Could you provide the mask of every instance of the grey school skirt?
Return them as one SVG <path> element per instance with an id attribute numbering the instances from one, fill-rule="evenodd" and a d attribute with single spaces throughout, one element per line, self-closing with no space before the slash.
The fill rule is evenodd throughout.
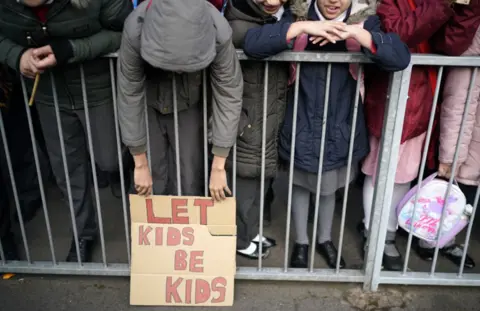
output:
<path id="1" fill-rule="evenodd" d="M 346 184 L 347 170 L 347 165 L 338 169 L 325 172 L 322 173 L 322 178 L 321 182 L 320 195 L 325 196 L 331 195 L 335 193 L 338 189 L 344 188 Z M 311 173 L 294 168 L 293 184 L 297 186 L 302 187 L 308 190 L 312 193 L 317 193 L 317 173 Z M 358 171 L 358 163 L 352 163 L 349 179 L 348 183 L 350 183 L 356 178 Z"/>

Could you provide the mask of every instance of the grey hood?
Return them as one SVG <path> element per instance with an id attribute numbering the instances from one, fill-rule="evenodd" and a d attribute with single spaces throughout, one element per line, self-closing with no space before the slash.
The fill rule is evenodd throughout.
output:
<path id="1" fill-rule="evenodd" d="M 203 0 L 158 0 L 152 2 L 151 7 L 146 11 L 141 37 L 141 55 L 144 60 L 154 67 L 169 71 L 180 72 L 195 72 L 207 68 L 216 57 L 216 30 L 208 2 Z"/>

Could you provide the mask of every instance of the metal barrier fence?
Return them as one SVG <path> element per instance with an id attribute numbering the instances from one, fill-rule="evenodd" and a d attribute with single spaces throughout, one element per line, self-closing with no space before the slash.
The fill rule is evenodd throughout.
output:
<path id="1" fill-rule="evenodd" d="M 376 290 L 380 284 L 480 285 L 480 273 L 463 274 L 463 267 L 456 273 L 437 273 L 436 269 L 439 250 L 437 245 L 430 271 L 412 272 L 408 270 L 413 235 L 408 236 L 404 269 L 399 272 L 382 271 L 382 259 L 392 198 L 401 137 L 411 75 L 413 66 L 439 66 L 438 81 L 425 146 L 429 144 L 432 131 L 435 109 L 439 100 L 440 87 L 445 67 L 457 66 L 480 67 L 480 57 L 449 57 L 433 55 L 414 55 L 410 66 L 402 72 L 392 73 L 386 106 L 383 132 L 381 142 L 368 240 L 363 266 L 359 265 L 354 269 L 340 269 L 340 258 L 343 252 L 351 250 L 344 247 L 345 241 L 348 199 L 352 191 L 349 181 L 344 188 L 337 247 L 339 254 L 335 269 L 327 269 L 315 265 L 315 248 L 311 247 L 308 269 L 294 269 L 289 267 L 291 218 L 294 163 L 289 164 L 287 188 L 284 240 L 281 244 L 284 249 L 283 260 L 279 257 L 264 259 L 260 256 L 256 266 L 239 266 L 237 273 L 237 279 L 308 281 L 341 282 L 354 282 L 363 283 L 366 290 Z M 101 262 L 86 262 L 68 263 L 58 259 L 51 225 L 63 226 L 65 220 L 60 224 L 51 221 L 49 211 L 53 203 L 47 199 L 47 190 L 44 185 L 30 109 L 25 82 L 22 78 L 22 86 L 37 173 L 47 235 L 42 248 L 48 245 L 51 260 L 33 260 L 26 227 L 24 223 L 2 115 L 0 113 L 0 130 L 4 148 L 23 245 L 24 261 L 6 261 L 2 245 L 0 245 L 0 272 L 49 274 L 129 276 L 130 247 L 129 220 L 127 194 L 122 157 L 116 98 L 115 55 L 109 55 L 109 59 L 115 121 L 115 129 L 122 193 L 121 202 L 123 223 L 124 239 L 123 244 L 126 261 L 111 262 L 107 256 L 107 244 L 105 236 L 103 213 L 109 208 L 102 202 L 97 177 L 88 103 L 89 92 L 86 87 L 83 66 L 79 67 L 82 80 L 82 88 L 86 126 L 86 138 L 90 154 L 101 251 Z M 326 89 L 330 88 L 332 63 L 359 63 L 358 77 L 363 73 L 363 65 L 371 62 L 361 54 L 333 53 L 301 53 L 282 53 L 265 61 L 264 94 L 261 193 L 259 237 L 264 235 L 263 221 L 264 209 L 266 129 L 269 62 L 297 62 L 296 80 L 294 87 L 294 113 L 292 133 L 296 131 L 299 87 L 299 74 L 304 62 L 328 63 Z M 69 208 L 71 225 L 76 244 L 77 255 L 80 251 L 68 169 L 68 158 L 65 150 L 59 104 L 54 76 L 50 73 L 58 130 L 67 187 L 66 197 Z M 207 106 L 207 78 L 204 72 L 203 77 L 204 169 L 205 195 L 208 195 L 209 173 L 208 169 Z M 349 147 L 347 172 L 351 171 L 357 114 L 360 100 L 360 85 L 357 81 Z M 317 190 L 321 188 L 325 143 L 325 131 L 328 120 L 324 118 L 318 172 Z M 316 245 L 320 192 L 316 191 L 313 223 L 312 245 Z M 178 117 L 176 97 L 174 94 L 175 143 L 178 147 Z M 463 262 L 469 245 L 474 216 L 473 215 L 466 234 Z M 421 164 L 419 184 L 422 180 L 427 156 L 425 148 Z M 176 149 L 176 177 L 180 180 L 179 148 Z M 329 102 L 329 92 L 325 92 L 325 104 L 324 116 L 328 116 Z M 468 98 L 470 100 L 477 70 L 472 73 Z M 274 267 L 265 267 L 270 259 L 280 263 Z M 292 135 L 292 160 L 294 156 L 296 135 Z M 238 55 L 241 61 L 251 61 L 239 50 Z M 148 159 L 151 144 L 147 121 Z M 457 143 L 453 172 L 457 164 L 459 145 Z M 233 162 L 236 163 L 236 145 L 233 149 Z M 232 187 L 235 194 L 237 185 L 234 178 Z M 476 207 L 480 192 L 477 191 L 475 202 Z M 354 206 L 361 210 L 358 203 L 354 201 Z M 181 194 L 181 187 L 179 182 L 177 191 Z M 236 177 L 236 164 L 232 174 Z M 461 127 L 463 131 L 466 112 Z M 464 110 L 468 112 L 468 100 Z M 352 177 L 347 173 L 346 181 Z M 348 231 L 351 237 L 357 235 Z"/>

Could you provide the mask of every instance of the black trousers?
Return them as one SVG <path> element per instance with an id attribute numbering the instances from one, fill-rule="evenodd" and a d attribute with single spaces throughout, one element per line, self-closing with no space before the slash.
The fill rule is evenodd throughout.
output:
<path id="1" fill-rule="evenodd" d="M 8 145 L 20 207 L 23 217 L 26 218 L 33 216 L 37 209 L 41 207 L 41 198 L 38 178 L 34 158 L 33 150 L 26 112 L 20 88 L 16 88 L 9 108 L 1 111 L 2 115 L 2 121 L 5 129 L 7 141 L 4 141 L 0 135 L 0 237 L 3 237 L 11 231 L 11 220 L 12 208 L 15 210 L 13 199 L 13 190 L 8 168 L 5 150 L 5 145 Z M 43 177 L 43 182 L 47 179 L 49 171 L 48 159 L 37 142 L 37 148 L 41 170 Z M 36 138 L 42 139 L 37 120 L 34 108 L 31 108 L 34 130 Z"/>

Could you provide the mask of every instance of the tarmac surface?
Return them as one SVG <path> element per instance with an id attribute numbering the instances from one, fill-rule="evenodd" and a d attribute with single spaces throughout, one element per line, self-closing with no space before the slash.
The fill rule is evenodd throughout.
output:
<path id="1" fill-rule="evenodd" d="M 314 283 L 236 281 L 235 303 L 233 308 L 198 308 L 198 310 L 302 310 L 446 310 L 480 310 L 480 288 L 415 287 L 411 286 L 382 286 L 377 293 L 364 293 L 360 284 Z M 141 308 L 129 306 L 129 278 L 47 276 L 18 275 L 9 280 L 0 280 L 0 311 L 17 310 L 21 311 L 100 310 L 111 311 L 134 310 L 178 310 L 182 308 Z M 109 188 L 99 190 L 108 263 L 127 263 L 127 253 L 122 201 L 112 196 Z M 363 216 L 361 189 L 352 184 L 347 207 L 343 253 L 348 269 L 361 269 L 363 265 L 361 254 L 361 239 L 355 227 Z M 287 194 L 286 178 L 282 175 L 275 186 L 276 197 L 272 209 L 272 225 L 265 229 L 265 235 L 276 239 L 278 243 L 264 263 L 264 267 L 283 267 L 284 262 Z M 55 187 L 48 190 L 48 213 L 52 227 L 53 239 L 57 260 L 63 261 L 70 247 L 71 235 L 70 230 L 71 224 L 68 206 L 61 198 Z M 45 224 L 44 212 L 40 211 L 33 220 L 26 225 L 27 238 L 31 256 L 33 261 L 51 261 Z M 479 265 L 475 268 L 464 273 L 480 273 L 480 225 L 474 224 L 469 252 Z M 422 260 L 412 250 L 408 270 L 426 272 L 430 271 L 430 263 Z M 340 227 L 342 202 L 338 202 L 332 236 L 334 243 L 338 246 Z M 458 271 L 457 267 L 440 255 L 436 271 L 454 273 Z M 255 267 L 258 263 L 237 257 L 237 266 Z M 405 255 L 406 237 L 398 236 L 397 243 L 400 250 Z M 315 269 L 327 269 L 326 265 L 321 257 L 317 255 L 315 261 Z M 101 250 L 98 242 L 94 255 L 94 261 L 101 262 Z M 22 249 L 21 236 L 17 229 L 18 246 Z M 464 236 L 460 234 L 458 243 L 464 243 Z M 293 240 L 293 229 L 290 235 L 292 246 Z"/>

